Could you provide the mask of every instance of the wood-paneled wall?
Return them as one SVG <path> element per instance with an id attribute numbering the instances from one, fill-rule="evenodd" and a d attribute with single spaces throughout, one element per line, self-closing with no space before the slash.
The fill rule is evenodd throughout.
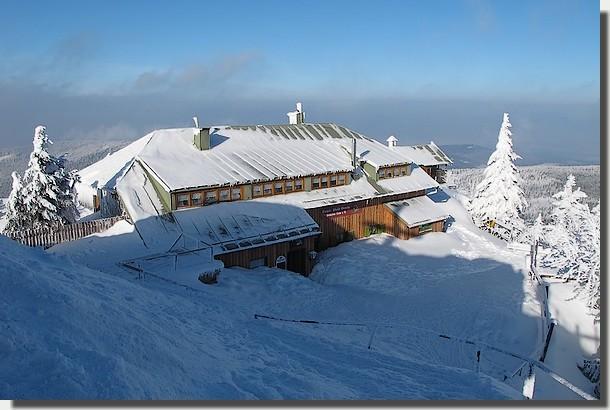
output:
<path id="1" fill-rule="evenodd" d="M 408 239 L 419 235 L 419 227 L 410 227 L 383 204 L 394 201 L 401 200 L 423 195 L 424 191 L 413 192 L 413 193 L 396 195 L 371 199 L 339 205 L 334 205 L 306 210 L 318 224 L 322 233 L 317 242 L 316 250 L 323 250 L 349 240 L 366 237 L 372 233 L 386 232 L 400 239 Z M 442 231 L 444 220 L 433 223 L 432 231 L 437 232 Z"/>
<path id="2" fill-rule="evenodd" d="M 301 249 L 305 250 L 305 273 L 306 277 L 311 272 L 313 265 L 312 261 L 309 257 L 309 252 L 314 250 L 314 245 L 315 237 L 308 237 L 301 239 L 283 242 L 274 244 L 215 256 L 215 258 L 222 261 L 226 267 L 237 266 L 247 268 L 250 266 L 250 261 L 267 257 L 267 267 L 274 267 L 276 261 L 279 256 L 285 256 L 288 260 L 290 251 Z M 301 241 L 301 245 L 296 245 L 297 241 Z"/>

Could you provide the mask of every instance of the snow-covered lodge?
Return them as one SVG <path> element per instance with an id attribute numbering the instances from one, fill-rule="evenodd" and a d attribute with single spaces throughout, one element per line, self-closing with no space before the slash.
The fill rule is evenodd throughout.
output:
<path id="1" fill-rule="evenodd" d="M 426 193 L 438 187 L 444 177 L 443 168 L 452 161 L 435 145 L 398 146 L 394 137 L 386 145 L 340 125 L 329 123 L 306 123 L 299 103 L 296 111 L 288 114 L 291 123 L 282 125 L 220 126 L 156 130 L 82 171 L 78 197 L 106 217 L 123 211 L 132 220 L 144 243 L 161 243 L 169 249 L 180 243 L 185 250 L 208 249 L 213 257 L 228 266 L 254 267 L 262 265 L 281 267 L 304 274 L 310 274 L 316 252 L 345 241 L 383 232 L 405 239 L 434 231 L 442 231 L 447 217 Z M 165 244 L 160 236 L 168 237 Z"/>

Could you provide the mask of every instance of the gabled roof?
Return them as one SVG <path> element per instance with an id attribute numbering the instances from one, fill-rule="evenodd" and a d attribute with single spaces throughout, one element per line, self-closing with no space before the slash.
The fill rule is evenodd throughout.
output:
<path id="1" fill-rule="evenodd" d="M 426 144 L 407 146 L 395 146 L 393 149 L 413 159 L 416 164 L 422 166 L 447 165 L 453 163 L 449 157 L 433 142 L 428 143 L 430 144 Z"/>
<path id="2" fill-rule="evenodd" d="M 427 196 L 421 196 L 405 200 L 392 202 L 385 204 L 391 211 L 405 222 L 409 227 L 413 227 L 428 223 L 434 222 L 446 219 L 448 216 L 443 208 L 439 207 L 434 201 Z"/>
<path id="3" fill-rule="evenodd" d="M 356 132 L 335 124 L 292 124 L 286 125 L 217 126 L 210 129 L 211 149 L 201 151 L 193 145 L 193 135 L 200 131 L 196 128 L 187 128 L 156 130 L 107 158 L 103 171 L 97 163 L 87 169 L 87 175 L 95 176 L 96 172 L 115 174 L 134 157 L 169 190 L 176 190 L 200 187 L 229 185 L 334 172 L 351 171 L 353 167 L 351 160 L 352 142 L 356 140 L 356 153 L 359 160 L 367 161 L 375 166 L 406 164 L 412 162 L 410 157 L 401 152 L 390 149 L 383 144 Z M 94 179 L 87 176 L 82 181 L 88 185 Z M 110 181 L 111 177 L 103 180 Z"/>

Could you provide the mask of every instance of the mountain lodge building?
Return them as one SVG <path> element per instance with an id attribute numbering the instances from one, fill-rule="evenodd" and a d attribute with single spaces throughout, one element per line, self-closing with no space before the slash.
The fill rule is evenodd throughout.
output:
<path id="1" fill-rule="evenodd" d="M 123 212 L 133 223 L 145 244 L 159 244 L 159 249 L 167 251 L 179 242 L 184 249 L 207 249 L 211 258 L 223 262 L 226 267 L 276 266 L 306 275 L 311 272 L 317 252 L 345 241 L 383 232 L 405 240 L 425 233 L 443 231 L 446 216 L 427 194 L 437 189 L 444 180 L 444 168 L 452 162 L 436 145 L 398 146 L 395 138 L 386 145 L 340 125 L 329 123 L 306 123 L 300 103 L 295 112 L 288 113 L 290 124 L 197 127 L 156 130 L 82 171 L 78 188 L 81 201 L 106 216 Z M 161 236 L 171 236 L 175 243 L 164 243 Z"/>

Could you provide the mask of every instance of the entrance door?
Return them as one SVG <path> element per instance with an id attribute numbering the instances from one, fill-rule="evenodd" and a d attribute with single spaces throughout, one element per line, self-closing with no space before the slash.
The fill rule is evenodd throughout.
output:
<path id="1" fill-rule="evenodd" d="M 302 274 L 306 274 L 306 258 L 307 256 L 306 251 L 303 247 L 299 249 L 291 250 L 288 254 L 288 270 L 298 273 Z"/>

